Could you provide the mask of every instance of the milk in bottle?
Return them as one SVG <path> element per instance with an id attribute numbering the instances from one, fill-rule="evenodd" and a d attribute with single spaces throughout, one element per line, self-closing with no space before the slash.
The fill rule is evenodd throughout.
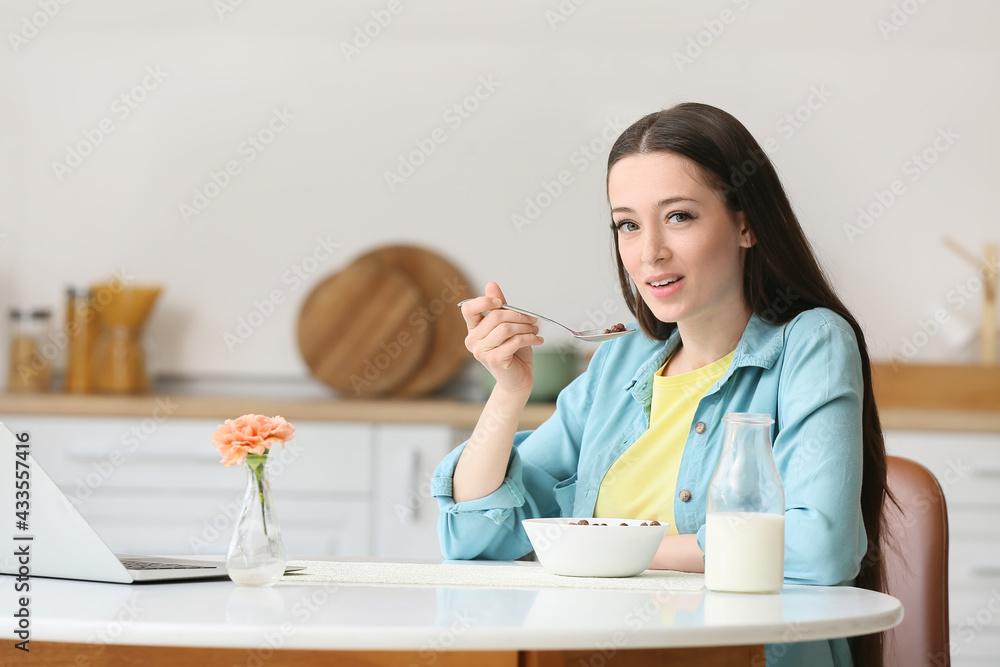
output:
<path id="1" fill-rule="evenodd" d="M 705 563 L 705 583 L 709 590 L 723 592 L 778 593 L 783 586 L 784 547 L 784 492 L 773 458 L 770 430 L 773 422 L 769 414 L 729 413 L 722 419 L 726 424 L 722 454 L 709 486 L 706 510 Z"/>

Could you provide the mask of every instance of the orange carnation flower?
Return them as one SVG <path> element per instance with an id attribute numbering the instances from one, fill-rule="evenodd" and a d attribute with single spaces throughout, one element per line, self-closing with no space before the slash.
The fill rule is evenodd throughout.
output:
<path id="1" fill-rule="evenodd" d="M 227 420 L 221 424 L 212 436 L 213 445 L 222 457 L 221 461 L 225 466 L 242 465 L 248 454 L 265 455 L 274 444 L 281 443 L 282 446 L 294 437 L 295 427 L 280 416 L 268 417 L 262 415 L 248 414 L 233 420 Z"/>

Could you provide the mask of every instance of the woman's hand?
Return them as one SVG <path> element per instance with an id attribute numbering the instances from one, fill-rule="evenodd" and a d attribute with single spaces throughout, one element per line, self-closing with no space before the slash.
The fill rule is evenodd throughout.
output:
<path id="1" fill-rule="evenodd" d="M 506 301 L 497 283 L 491 282 L 486 285 L 486 295 L 472 299 L 461 307 L 470 333 L 465 339 L 466 346 L 477 360 L 485 366 L 495 379 L 497 388 L 507 393 L 527 396 L 531 391 L 533 380 L 532 346 L 543 344 L 543 339 L 538 336 L 537 318 L 498 307 Z"/>
<path id="2" fill-rule="evenodd" d="M 704 553 L 697 544 L 697 534 L 685 534 L 681 535 L 665 535 L 651 564 L 649 569 L 666 569 L 685 572 L 704 573 Z"/>

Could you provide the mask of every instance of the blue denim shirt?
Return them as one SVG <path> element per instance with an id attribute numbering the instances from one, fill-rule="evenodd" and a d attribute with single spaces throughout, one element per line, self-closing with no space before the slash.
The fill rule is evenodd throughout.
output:
<path id="1" fill-rule="evenodd" d="M 675 489 L 675 521 L 679 534 L 695 534 L 703 551 L 707 488 L 721 453 L 726 412 L 768 413 L 774 418 L 773 452 L 785 493 L 785 582 L 822 585 L 851 584 L 857 575 L 868 544 L 861 514 L 863 380 L 859 350 L 853 330 L 843 318 L 828 309 L 818 308 L 803 312 L 786 324 L 776 326 L 752 314 L 737 346 L 729 369 L 699 402 L 688 434 Z M 438 465 L 431 486 L 440 506 L 439 535 L 443 555 L 450 559 L 515 559 L 533 550 L 519 522 L 525 518 L 559 516 L 592 517 L 601 481 L 610 467 L 648 427 L 653 375 L 680 342 L 677 331 L 666 341 L 651 340 L 638 332 L 603 343 L 594 354 L 587 370 L 560 393 L 553 416 L 535 430 L 516 434 L 504 481 L 496 491 L 480 499 L 455 504 L 452 498 L 452 475 L 466 442 L 456 448 Z M 768 665 L 786 664 L 851 665 L 846 640 L 769 646 Z"/>

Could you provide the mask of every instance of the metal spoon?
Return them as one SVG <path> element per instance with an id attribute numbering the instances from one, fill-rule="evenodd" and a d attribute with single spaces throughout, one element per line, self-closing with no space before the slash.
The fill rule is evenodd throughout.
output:
<path id="1" fill-rule="evenodd" d="M 541 319 L 561 327 L 578 339 L 590 342 L 599 342 L 634 332 L 636 328 L 626 328 L 624 331 L 608 333 L 603 329 L 576 331 L 554 320 L 523 309 L 506 304 L 502 304 L 500 308 L 509 310 Z M 456 304 L 460 307 L 472 299 L 467 299 Z"/>

